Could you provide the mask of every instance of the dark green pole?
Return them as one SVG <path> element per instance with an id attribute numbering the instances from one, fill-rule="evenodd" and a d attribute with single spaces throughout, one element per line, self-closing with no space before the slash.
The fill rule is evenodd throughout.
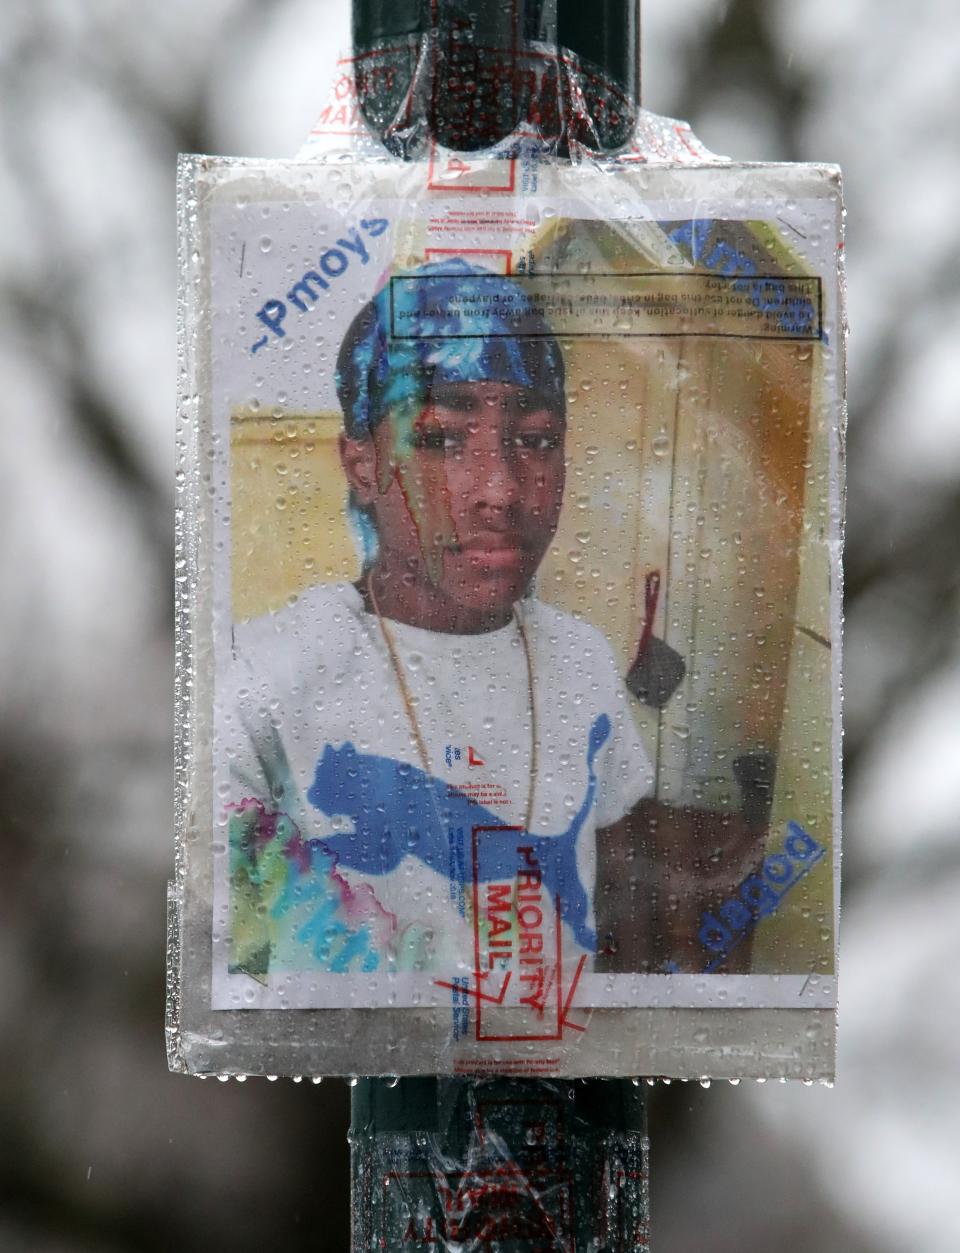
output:
<path id="1" fill-rule="evenodd" d="M 360 1079 L 353 1089 L 351 1131 L 352 1253 L 404 1253 L 421 1247 L 440 1253 L 490 1249 L 502 1253 L 618 1253 L 646 1248 L 648 1237 L 647 1145 L 643 1088 L 628 1079 L 542 1080 L 444 1078 Z"/>
<path id="2" fill-rule="evenodd" d="M 408 158 L 419 154 L 431 138 L 457 151 L 477 151 L 497 143 L 528 122 L 560 156 L 568 151 L 571 140 L 598 151 L 616 150 L 630 139 L 640 101 L 639 0 L 435 0 L 353 0 L 353 39 L 360 108 L 370 128 L 394 154 Z"/>

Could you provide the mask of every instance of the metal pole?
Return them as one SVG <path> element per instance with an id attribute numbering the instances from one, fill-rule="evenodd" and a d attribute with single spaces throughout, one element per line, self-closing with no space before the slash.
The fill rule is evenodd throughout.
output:
<path id="1" fill-rule="evenodd" d="M 352 1253 L 404 1253 L 416 1247 L 451 1253 L 494 1248 L 504 1253 L 618 1253 L 645 1248 L 648 1242 L 647 1141 L 644 1090 L 631 1080 L 532 1080 L 449 1078 L 361 1079 L 352 1090 L 351 1145 Z"/>
<path id="2" fill-rule="evenodd" d="M 640 102 L 640 0 L 600 0 L 589 6 L 577 0 L 354 0 L 352 25 L 359 103 L 369 127 L 393 153 L 406 158 L 419 154 L 429 137 L 457 151 L 478 151 L 498 143 L 524 124 L 533 125 L 560 156 L 567 153 L 571 140 L 602 152 L 617 149 L 631 138 Z"/>

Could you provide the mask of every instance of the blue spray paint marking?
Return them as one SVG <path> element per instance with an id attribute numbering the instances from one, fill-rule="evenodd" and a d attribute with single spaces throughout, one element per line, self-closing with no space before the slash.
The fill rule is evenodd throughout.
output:
<path id="1" fill-rule="evenodd" d="M 458 875 L 460 889 L 476 874 L 479 881 L 511 881 L 517 872 L 517 830 L 485 831 L 478 843 L 476 868 L 467 866 L 463 856 L 451 858 L 449 832 L 455 828 L 504 827 L 504 820 L 457 789 L 409 764 L 389 758 L 359 753 L 349 741 L 339 748 L 327 745 L 317 766 L 315 780 L 307 792 L 308 801 L 329 817 L 348 817 L 354 824 L 353 833 L 309 841 L 337 859 L 338 867 L 376 876 L 393 872 L 407 856 L 416 856 L 437 873 Z M 586 924 L 590 904 L 576 866 L 576 841 L 595 800 L 597 781 L 593 763 L 612 732 L 609 716 L 600 713 L 590 729 L 587 756 L 588 782 L 582 805 L 565 833 L 545 836 L 523 835 L 523 841 L 540 867 L 543 885 L 552 897 L 559 897 L 561 918 L 570 926 L 580 947 L 596 951 L 596 932 Z"/>
<path id="2" fill-rule="evenodd" d="M 795 822 L 789 822 L 783 852 L 766 857 L 759 873 L 750 875 L 742 882 L 735 895 L 725 902 L 715 914 L 706 912 L 701 915 L 698 937 L 702 945 L 715 956 L 705 968 L 705 973 L 710 973 L 725 962 L 731 953 L 755 928 L 761 920 L 775 912 L 786 895 L 825 855 L 827 849 Z"/>
<path id="3" fill-rule="evenodd" d="M 286 301 L 274 298 L 268 299 L 254 315 L 277 338 L 285 337 L 284 323 L 288 313 L 288 302 L 301 314 L 310 311 L 322 292 L 330 289 L 331 284 L 346 272 L 355 257 L 364 265 L 368 264 L 370 256 L 360 232 L 364 231 L 370 238 L 377 238 L 387 230 L 390 221 L 384 218 L 364 219 L 344 237 L 339 238 L 319 256 L 317 267 L 308 269 L 286 294 Z M 270 336 L 264 334 L 251 347 L 250 352 L 254 354 L 270 342 Z"/>

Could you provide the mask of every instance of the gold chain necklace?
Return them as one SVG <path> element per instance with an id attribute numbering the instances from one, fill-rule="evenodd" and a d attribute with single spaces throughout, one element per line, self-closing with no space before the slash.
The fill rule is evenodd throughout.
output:
<path id="1" fill-rule="evenodd" d="M 379 624 L 401 695 L 422 767 L 427 776 L 433 776 L 425 744 L 415 712 L 415 702 L 408 687 L 392 633 L 379 607 L 374 587 L 374 581 L 372 571 L 365 585 Z M 529 832 L 533 811 L 538 764 L 538 733 L 532 657 L 528 636 L 521 617 L 513 606 L 512 613 L 524 651 L 526 667 L 531 730 L 530 769 L 524 831 Z"/>

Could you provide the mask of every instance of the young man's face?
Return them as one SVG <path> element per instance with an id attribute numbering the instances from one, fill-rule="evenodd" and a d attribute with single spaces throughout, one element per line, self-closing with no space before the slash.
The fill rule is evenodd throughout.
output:
<path id="1" fill-rule="evenodd" d="M 387 415 L 374 441 L 366 441 L 368 461 L 353 455 L 361 445 L 345 440 L 344 465 L 361 503 L 372 507 L 379 537 L 379 554 L 374 570 L 378 598 L 404 596 L 409 621 L 419 606 L 422 625 L 438 630 L 474 629 L 506 622 L 514 602 L 525 592 L 557 528 L 564 486 L 564 420 L 534 395 L 512 383 L 476 382 L 438 385 L 410 431 L 399 432 Z M 376 458 L 387 456 L 395 469 L 384 492 L 376 488 Z"/>

